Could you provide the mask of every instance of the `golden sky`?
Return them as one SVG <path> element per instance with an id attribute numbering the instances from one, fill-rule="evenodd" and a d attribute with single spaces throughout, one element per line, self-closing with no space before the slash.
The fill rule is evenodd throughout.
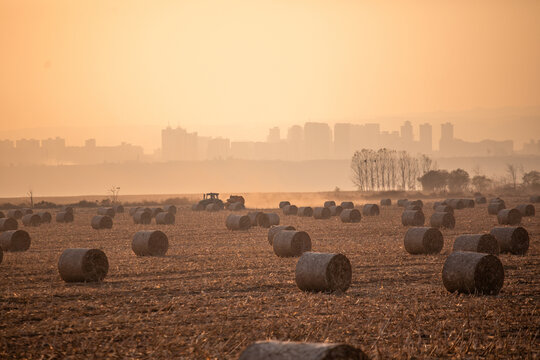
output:
<path id="1" fill-rule="evenodd" d="M 536 0 L 447 0 L 376 1 L 348 0 L 213 0 L 172 1 L 56 0 L 0 0 L 0 119 L 3 131 L 36 127 L 132 126 L 136 129 L 152 126 L 179 125 L 206 135 L 237 134 L 237 138 L 263 137 L 271 125 L 285 127 L 311 119 L 332 122 L 401 114 L 540 106 L 540 1 Z M 396 129 L 401 121 L 387 120 L 383 127 Z"/>

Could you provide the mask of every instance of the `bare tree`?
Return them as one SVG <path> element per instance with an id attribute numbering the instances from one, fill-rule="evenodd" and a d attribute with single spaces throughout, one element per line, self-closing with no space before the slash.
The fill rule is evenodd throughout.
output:
<path id="1" fill-rule="evenodd" d="M 112 204 L 117 204 L 118 200 L 118 195 L 121 187 L 113 186 L 109 189 L 109 193 L 111 193 L 111 200 Z"/>
<path id="2" fill-rule="evenodd" d="M 506 164 L 506 170 L 509 175 L 511 182 L 513 186 L 513 190 L 517 188 L 517 182 L 518 174 L 522 168 L 521 166 L 517 166 L 513 164 Z"/>
<path id="3" fill-rule="evenodd" d="M 28 198 L 29 196 L 30 204 L 31 208 L 35 207 L 34 206 L 33 194 L 33 190 L 31 188 L 27 193 Z"/>

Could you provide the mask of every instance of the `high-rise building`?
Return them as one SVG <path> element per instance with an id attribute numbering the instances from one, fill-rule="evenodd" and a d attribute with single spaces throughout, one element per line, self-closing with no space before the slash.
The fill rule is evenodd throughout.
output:
<path id="1" fill-rule="evenodd" d="M 226 159 L 229 157 L 230 145 L 230 140 L 226 138 L 213 138 L 208 141 L 207 157 L 209 160 L 222 159 Z"/>
<path id="2" fill-rule="evenodd" d="M 454 145 L 454 131 L 453 124 L 452 124 L 448 122 L 447 123 L 441 124 L 441 136 L 439 146 L 439 151 L 442 153 L 452 153 Z"/>
<path id="3" fill-rule="evenodd" d="M 421 152 L 427 153 L 431 153 L 433 149 L 432 136 L 432 126 L 428 123 L 423 124 L 419 125 L 419 143 Z"/>
<path id="4" fill-rule="evenodd" d="M 410 121 L 405 121 L 403 125 L 400 128 L 401 138 L 404 144 L 407 145 L 411 144 L 414 140 L 413 135 L 413 128 Z"/>
<path id="5" fill-rule="evenodd" d="M 162 156 L 165 161 L 190 161 L 197 160 L 197 155 L 198 151 L 197 146 L 197 133 L 189 133 L 185 130 L 179 127 L 173 129 L 168 127 L 162 130 Z"/>
<path id="6" fill-rule="evenodd" d="M 303 160 L 303 153 L 304 145 L 303 147 L 304 135 L 304 129 L 298 125 L 294 125 L 288 129 L 287 138 L 287 158 L 293 160 Z"/>
<path id="7" fill-rule="evenodd" d="M 328 124 L 324 123 L 307 122 L 304 127 L 304 135 L 305 157 L 307 159 L 329 159 L 330 157 L 332 138 L 331 130 Z"/>
<path id="8" fill-rule="evenodd" d="M 269 133 L 267 137 L 267 142 L 271 143 L 275 143 L 280 142 L 281 138 L 280 137 L 280 131 L 279 127 L 274 127 L 270 129 L 269 128 Z"/>

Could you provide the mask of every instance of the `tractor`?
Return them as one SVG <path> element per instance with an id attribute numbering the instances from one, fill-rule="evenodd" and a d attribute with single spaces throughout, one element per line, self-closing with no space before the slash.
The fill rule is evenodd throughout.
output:
<path id="1" fill-rule="evenodd" d="M 208 205 L 211 204 L 215 204 L 212 210 L 216 211 L 218 210 L 222 210 L 224 207 L 223 201 L 219 199 L 219 193 L 205 193 L 207 194 L 203 194 L 203 199 L 198 202 L 198 203 L 193 205 L 192 208 L 193 211 L 201 211 L 206 210 Z"/>

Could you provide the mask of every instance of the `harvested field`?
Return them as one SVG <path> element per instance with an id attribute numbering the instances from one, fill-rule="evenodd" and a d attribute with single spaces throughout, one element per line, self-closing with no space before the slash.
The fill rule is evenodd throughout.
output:
<path id="1" fill-rule="evenodd" d="M 344 293 L 316 293 L 300 291 L 295 282 L 295 269 L 298 258 L 277 258 L 268 242 L 268 229 L 257 227 L 235 233 L 226 229 L 225 220 L 229 212 L 195 212 L 179 206 L 174 225 L 135 224 L 127 213 L 116 214 L 113 229 L 94 230 L 89 226 L 96 209 L 75 209 L 75 222 L 43 224 L 39 227 L 26 228 L 32 239 L 30 250 L 18 253 L 5 252 L 0 268 L 0 358 L 139 358 L 236 359 L 244 348 L 253 342 L 268 339 L 315 342 L 346 343 L 362 349 L 372 358 L 538 358 L 540 351 L 540 222 L 538 217 L 523 217 L 521 224 L 529 233 L 531 243 L 525 256 L 499 254 L 505 273 L 504 284 L 498 296 L 483 296 L 449 293 L 442 283 L 442 268 L 457 235 L 487 233 L 498 224 L 496 216 L 487 215 L 486 204 L 455 211 L 456 227 L 442 230 L 445 245 L 439 255 L 410 255 L 404 250 L 403 237 L 408 228 L 401 224 L 402 208 L 395 205 L 380 208 L 380 217 L 363 217 L 360 223 L 344 223 L 336 216 L 322 222 L 309 217 L 286 216 L 281 223 L 309 233 L 313 251 L 345 254 L 352 266 L 352 286 Z M 59 277 L 57 265 L 60 255 L 66 248 L 98 248 L 106 253 L 110 266 L 103 283 L 66 283 Z M 133 235 L 140 230 L 162 230 L 170 240 L 167 254 L 162 257 L 137 257 L 131 247 Z M 527 197 L 505 198 L 508 208 L 527 201 Z M 432 202 L 425 201 L 424 212 L 427 219 L 433 214 Z"/>

